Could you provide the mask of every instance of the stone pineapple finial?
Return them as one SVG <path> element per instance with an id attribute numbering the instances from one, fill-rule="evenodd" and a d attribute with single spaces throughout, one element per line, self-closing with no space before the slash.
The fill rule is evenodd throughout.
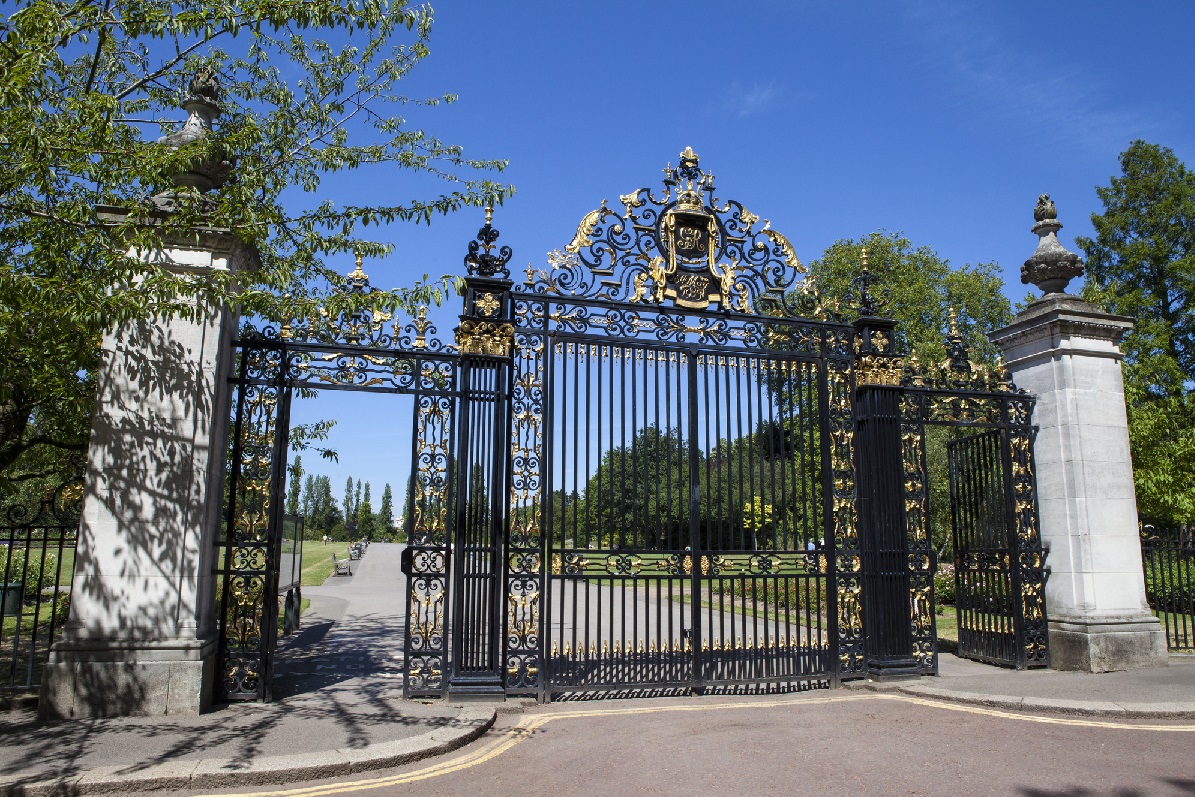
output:
<path id="1" fill-rule="evenodd" d="M 1083 274 L 1084 270 L 1082 262 L 1078 255 L 1068 250 L 1057 240 L 1056 233 L 1064 226 L 1057 219 L 1057 211 L 1048 194 L 1041 194 L 1034 210 L 1035 225 L 1030 229 L 1040 237 L 1037 249 L 1021 268 L 1022 284 L 1034 284 L 1045 294 L 1063 293 L 1070 280 Z"/>

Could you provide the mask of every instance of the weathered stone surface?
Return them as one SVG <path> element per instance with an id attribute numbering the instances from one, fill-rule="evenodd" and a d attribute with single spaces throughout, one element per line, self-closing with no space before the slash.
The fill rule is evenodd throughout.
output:
<path id="1" fill-rule="evenodd" d="M 221 514 L 220 479 L 223 470 L 229 411 L 227 386 L 238 317 L 228 307 L 207 307 L 198 321 L 152 319 L 129 323 L 105 336 L 90 443 L 88 470 L 73 581 L 71 615 L 52 653 L 44 678 L 40 712 L 47 717 L 91 717 L 198 712 L 205 707 L 215 651 L 213 559 Z M 256 267 L 256 254 L 221 231 L 205 231 L 194 244 L 177 244 L 157 253 L 130 253 L 181 271 L 240 270 Z"/>
<path id="2" fill-rule="evenodd" d="M 1034 419 L 1040 430 L 1034 444 L 1042 540 L 1049 548 L 1046 598 L 1050 629 L 1051 664 L 1054 668 L 1097 672 L 1167 665 L 1164 635 L 1146 603 L 1118 341 L 1132 326 L 1132 319 L 1110 315 L 1075 297 L 1055 294 L 1031 304 L 1011 325 L 990 335 L 1002 351 L 1016 386 L 1038 396 Z"/>

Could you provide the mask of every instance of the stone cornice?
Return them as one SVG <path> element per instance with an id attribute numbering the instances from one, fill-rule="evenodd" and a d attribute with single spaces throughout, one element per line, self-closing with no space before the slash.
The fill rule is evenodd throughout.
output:
<path id="1" fill-rule="evenodd" d="M 162 241 L 162 250 L 175 249 L 208 252 L 215 256 L 227 258 L 231 269 L 235 271 L 254 271 L 261 267 L 260 255 L 256 247 L 246 243 L 230 229 L 211 226 L 197 226 L 186 235 L 166 235 Z M 96 207 L 96 214 L 101 222 L 114 226 L 124 223 L 130 216 L 129 210 L 120 207 L 101 205 Z M 160 226 L 169 214 L 162 212 L 154 212 L 133 222 L 149 226 Z M 169 267 L 192 271 L 197 270 L 197 266 L 186 264 L 163 264 Z"/>
<path id="2" fill-rule="evenodd" d="M 990 340 L 1005 350 L 1020 342 L 1045 336 L 1076 337 L 1103 341 L 1118 345 L 1125 334 L 1134 327 L 1134 318 L 1106 313 L 1095 306 L 1076 297 L 1064 295 L 1047 297 L 1033 303 L 1018 315 L 1012 324 L 987 334 Z"/>

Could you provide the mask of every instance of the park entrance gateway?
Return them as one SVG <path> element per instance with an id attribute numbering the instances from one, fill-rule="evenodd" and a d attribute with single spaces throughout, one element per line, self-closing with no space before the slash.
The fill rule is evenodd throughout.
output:
<path id="1" fill-rule="evenodd" d="M 286 322 L 240 340 L 224 552 L 218 699 L 266 699 L 277 614 L 276 586 L 290 391 L 304 387 L 383 391 L 414 396 L 412 474 L 405 511 L 407 580 L 404 691 L 410 697 L 526 695 L 544 699 L 576 693 L 775 690 L 834 684 L 853 677 L 934 673 L 937 668 L 933 574 L 937 565 L 927 526 L 926 427 L 945 423 L 980 435 L 951 447 L 952 498 L 960 596 L 970 613 L 960 623 L 961 654 L 1020 668 L 1046 664 L 1043 572 L 1030 441 L 1032 398 L 972 362 L 952 330 L 949 362 L 927 368 L 900 353 L 895 322 L 882 317 L 883 295 L 864 266 L 849 307 L 823 301 L 787 238 L 737 201 L 717 198 L 712 176 L 688 148 L 657 190 L 639 189 L 585 215 L 570 244 L 515 283 L 489 216 L 466 256 L 464 308 L 453 346 L 440 345 L 422 314 L 408 323 L 368 309 Z M 369 287 L 359 266 L 346 289 L 367 299 Z"/>

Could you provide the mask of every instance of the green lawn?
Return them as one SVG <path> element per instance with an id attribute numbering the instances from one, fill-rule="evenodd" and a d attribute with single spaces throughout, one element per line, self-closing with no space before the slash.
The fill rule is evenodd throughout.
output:
<path id="1" fill-rule="evenodd" d="M 945 652 L 957 652 L 958 642 L 957 611 L 953 605 L 939 607 L 942 612 L 936 616 L 936 627 L 939 650 Z"/>
<path id="2" fill-rule="evenodd" d="M 333 552 L 339 558 L 348 558 L 349 542 L 331 542 L 325 545 L 320 540 L 310 541 L 304 540 L 302 544 L 302 556 L 303 554 L 300 586 L 320 586 L 331 576 L 333 569 L 332 556 Z"/>
<path id="3" fill-rule="evenodd" d="M 36 623 L 41 627 L 39 633 L 44 633 L 48 631 L 50 619 L 53 612 L 53 601 L 47 595 L 37 614 Z M 6 615 L 3 621 L 3 625 L 0 629 L 0 638 L 6 641 L 10 640 L 15 632 L 18 619 L 17 615 Z M 20 617 L 21 627 L 22 636 L 32 633 L 34 626 L 34 618 L 31 613 L 31 606 L 23 606 L 21 610 L 22 614 Z"/>

